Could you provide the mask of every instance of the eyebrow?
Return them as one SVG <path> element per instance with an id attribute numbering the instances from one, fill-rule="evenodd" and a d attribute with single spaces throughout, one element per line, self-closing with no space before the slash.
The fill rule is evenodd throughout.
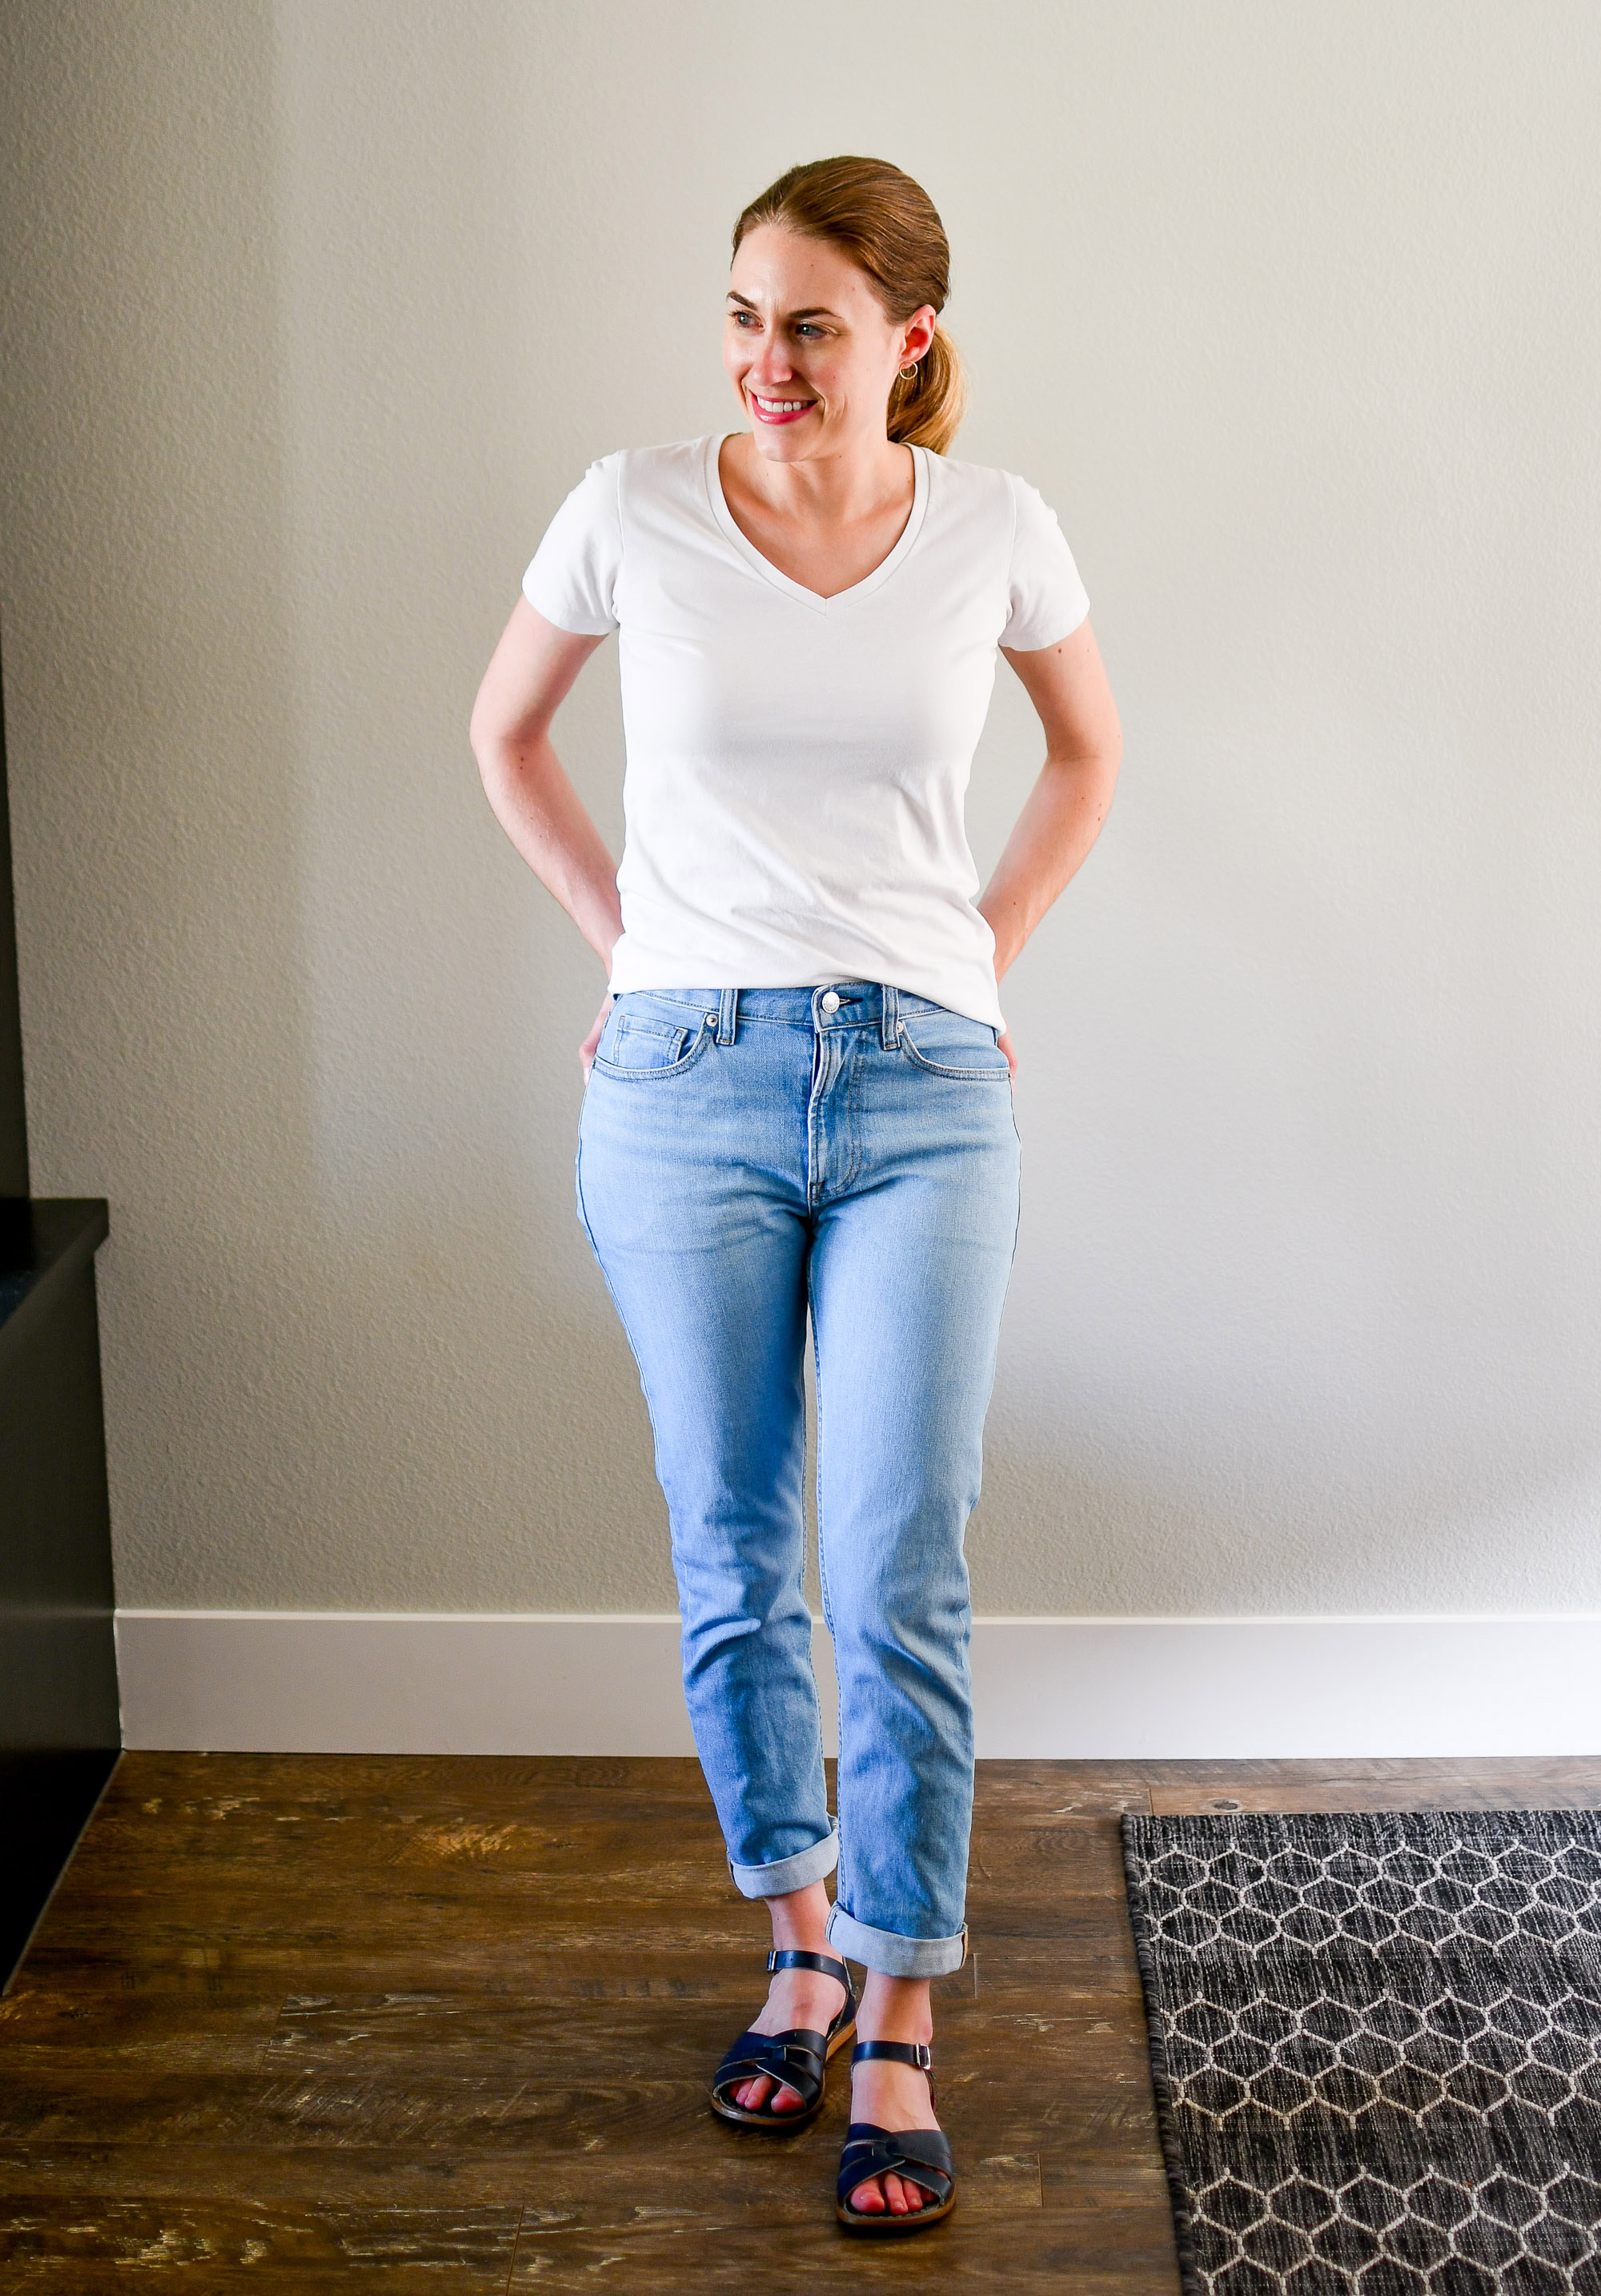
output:
<path id="1" fill-rule="evenodd" d="M 792 321 L 818 317 L 837 318 L 839 315 L 825 307 L 809 307 L 785 315 Z M 728 299 L 753 312 L 757 311 L 757 306 L 736 291 L 728 290 Z"/>

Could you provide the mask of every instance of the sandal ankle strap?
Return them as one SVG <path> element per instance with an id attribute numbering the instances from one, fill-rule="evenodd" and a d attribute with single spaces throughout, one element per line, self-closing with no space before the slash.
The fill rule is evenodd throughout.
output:
<path id="1" fill-rule="evenodd" d="M 929 2045 L 878 2040 L 857 2041 L 852 2050 L 852 2064 L 872 2059 L 890 2060 L 907 2064 L 927 2072 L 932 2069 L 932 2050 Z"/>
<path id="2" fill-rule="evenodd" d="M 765 1966 L 769 1973 L 786 1969 L 803 1968 L 829 1976 L 845 1986 L 848 1995 L 852 1991 L 849 1973 L 843 1962 L 833 1956 L 798 1949 L 774 1949 L 768 1954 Z"/>

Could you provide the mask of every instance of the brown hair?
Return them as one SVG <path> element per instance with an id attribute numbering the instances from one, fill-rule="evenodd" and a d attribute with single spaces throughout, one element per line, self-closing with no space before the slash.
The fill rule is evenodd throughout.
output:
<path id="1" fill-rule="evenodd" d="M 749 231 L 769 224 L 838 246 L 871 280 L 891 322 L 901 323 L 925 304 L 942 311 L 949 291 L 949 248 L 940 217 L 928 195 L 914 179 L 887 161 L 843 155 L 792 168 L 743 209 L 733 231 L 735 253 Z M 892 384 L 888 405 L 888 436 L 892 441 L 921 445 L 937 453 L 946 453 L 960 424 L 967 397 L 963 372 L 954 344 L 943 327 L 936 325 L 933 340 L 912 378 Z"/>

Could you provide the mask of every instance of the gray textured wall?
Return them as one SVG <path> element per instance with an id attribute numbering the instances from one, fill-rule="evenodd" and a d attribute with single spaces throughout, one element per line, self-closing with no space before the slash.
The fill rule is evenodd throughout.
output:
<path id="1" fill-rule="evenodd" d="M 13 0 L 0 20 L 0 243 L 5 250 L 0 575 L 35 1186 L 111 1198 L 102 1300 L 121 1597 L 127 1603 L 599 1610 L 671 1607 L 661 1511 L 634 1371 L 571 1210 L 576 1047 L 603 987 L 595 962 L 500 837 L 464 739 L 475 685 L 546 518 L 593 455 L 733 422 L 717 349 L 727 229 L 742 200 L 790 160 L 844 148 L 887 153 L 926 180 L 950 226 L 974 407 L 961 449 L 1039 484 L 1077 551 L 1126 727 L 1125 781 L 1104 841 L 1006 985 L 1019 1054 L 1026 1207 L 973 1548 L 980 1607 L 1011 1612 L 1562 1608 L 1601 1602 L 1596 960 L 1601 21 L 1592 6 L 1154 4 L 817 4 L 806 12 L 415 0 Z M 1032 778 L 1038 735 L 1005 672 L 970 810 L 985 867 Z M 620 824 L 614 667 L 603 652 L 567 713 L 564 753 L 607 832 Z"/>

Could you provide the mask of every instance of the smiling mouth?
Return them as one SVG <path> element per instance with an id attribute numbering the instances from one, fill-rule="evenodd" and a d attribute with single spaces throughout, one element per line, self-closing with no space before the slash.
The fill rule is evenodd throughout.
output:
<path id="1" fill-rule="evenodd" d="M 811 398 L 767 397 L 757 393 L 747 386 L 746 395 L 754 411 L 764 422 L 779 423 L 795 421 L 811 411 L 819 403 Z"/>

